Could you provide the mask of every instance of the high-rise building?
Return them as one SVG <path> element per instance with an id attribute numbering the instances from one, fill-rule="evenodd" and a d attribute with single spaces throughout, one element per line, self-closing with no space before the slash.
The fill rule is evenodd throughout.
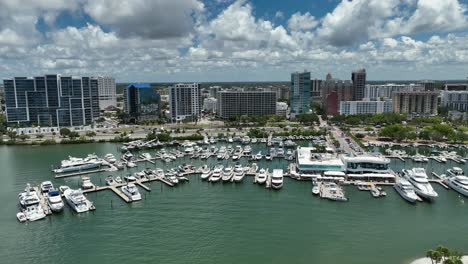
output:
<path id="1" fill-rule="evenodd" d="M 390 83 L 386 84 L 369 84 L 365 86 L 365 98 L 370 100 L 391 99 L 393 92 L 402 91 L 424 91 L 425 89 L 424 85 L 419 83 L 417 84 L 395 84 Z"/>
<path id="2" fill-rule="evenodd" d="M 348 115 L 369 114 L 375 114 L 388 112 L 392 112 L 392 101 L 341 101 L 340 104 L 340 115 Z"/>
<path id="3" fill-rule="evenodd" d="M 284 102 L 277 102 L 276 105 L 276 115 L 279 116 L 287 117 L 288 113 L 288 104 Z"/>
<path id="4" fill-rule="evenodd" d="M 310 72 L 303 72 L 301 73 L 297 72 L 291 74 L 291 78 L 290 95 L 289 97 L 291 114 L 292 116 L 309 112 L 310 108 L 311 85 L 310 84 L 311 80 L 310 79 Z"/>
<path id="5" fill-rule="evenodd" d="M 413 116 L 424 116 L 437 115 L 438 99 L 439 92 L 430 91 L 426 91 L 408 92 L 398 91 L 400 92 L 393 92 L 392 96 L 393 108 L 394 113 L 406 113 Z"/>
<path id="6" fill-rule="evenodd" d="M 468 111 L 468 90 L 462 91 L 464 90 L 455 90 L 449 91 L 450 90 L 445 90 L 441 92 L 441 105 L 451 110 L 466 111 Z"/>
<path id="7" fill-rule="evenodd" d="M 169 87 L 169 99 L 170 113 L 172 121 L 175 122 L 183 120 L 189 118 L 193 120 L 197 120 L 200 116 L 202 107 L 202 103 L 200 87 L 199 83 L 192 83 L 184 84 L 180 83 Z"/>
<path id="8" fill-rule="evenodd" d="M 251 116 L 274 115 L 276 114 L 276 93 L 269 91 L 222 91 L 218 93 L 218 108 L 217 113 L 219 117 L 225 119 L 244 115 Z"/>
<path id="9" fill-rule="evenodd" d="M 444 89 L 444 90 L 451 91 L 468 91 L 468 84 L 466 83 L 446 83 Z"/>
<path id="10" fill-rule="evenodd" d="M 117 106 L 116 91 L 116 86 L 115 79 L 111 77 L 103 76 L 98 76 L 100 77 L 96 77 L 98 81 L 99 105 L 100 110 L 103 111 L 107 108 L 111 106 Z"/>
<path id="11" fill-rule="evenodd" d="M 313 102 L 321 102 L 321 96 L 322 84 L 321 86 L 322 80 L 316 79 L 312 79 L 311 82 L 311 98 Z"/>
<path id="12" fill-rule="evenodd" d="M 435 89 L 435 82 L 431 80 L 421 80 L 423 81 L 419 81 L 418 84 L 423 86 L 425 91 L 434 91 Z"/>
<path id="13" fill-rule="evenodd" d="M 135 83 L 133 84 L 129 84 L 124 90 L 124 111 L 129 115 L 130 121 L 137 122 L 137 121 L 158 120 L 160 116 L 160 110 L 161 98 L 159 94 L 156 90 L 152 88 L 150 84 L 144 83 Z"/>
<path id="14" fill-rule="evenodd" d="M 340 101 L 351 101 L 353 97 L 352 91 L 353 87 L 351 81 L 347 80 L 346 81 L 334 79 L 332 78 L 331 74 L 327 74 L 326 80 L 321 83 L 322 89 L 321 87 L 322 95 L 322 106 L 326 114 L 331 115 L 335 115 L 339 113 Z"/>
<path id="15" fill-rule="evenodd" d="M 203 100 L 203 110 L 208 113 L 212 113 L 216 112 L 217 104 L 217 99 L 212 97 L 208 97 Z"/>
<path id="16" fill-rule="evenodd" d="M 366 73 L 365 69 L 361 69 L 352 72 L 353 93 L 353 101 L 360 101 L 364 98 L 364 94 L 366 82 Z"/>
<path id="17" fill-rule="evenodd" d="M 24 77 L 16 77 L 4 80 L 5 92 L 5 102 L 7 117 L 7 123 L 10 125 L 16 124 L 26 126 L 48 126 L 61 127 L 80 126 L 93 123 L 95 119 L 99 117 L 98 81 L 96 78 L 63 76 L 54 74 L 30 78 Z"/>

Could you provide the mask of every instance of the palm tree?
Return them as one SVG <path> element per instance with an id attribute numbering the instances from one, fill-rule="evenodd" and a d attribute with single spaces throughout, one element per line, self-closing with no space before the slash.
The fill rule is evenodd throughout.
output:
<path id="1" fill-rule="evenodd" d="M 434 264 L 434 250 L 429 250 L 428 252 L 427 250 L 426 257 L 430 259 L 432 264 Z"/>

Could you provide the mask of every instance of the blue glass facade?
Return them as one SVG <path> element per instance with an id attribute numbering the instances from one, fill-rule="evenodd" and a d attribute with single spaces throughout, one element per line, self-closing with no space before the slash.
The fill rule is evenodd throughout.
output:
<path id="1" fill-rule="evenodd" d="M 4 80 L 7 120 L 9 125 L 31 126 L 35 125 L 42 126 L 78 126 L 90 124 L 99 116 L 99 104 L 97 79 L 86 77 L 78 78 L 56 75 L 47 75 L 33 78 L 17 77 L 10 79 Z"/>
<path id="2" fill-rule="evenodd" d="M 311 84 L 310 76 L 310 72 L 305 72 L 301 73 L 295 73 L 291 74 L 290 98 L 290 104 L 291 114 L 300 114 L 309 112 L 310 108 Z"/>
<path id="3" fill-rule="evenodd" d="M 124 108 L 125 112 L 129 114 L 130 118 L 135 121 L 154 120 L 159 119 L 160 111 L 160 100 L 161 102 L 160 94 L 155 91 L 149 84 L 129 84 L 124 91 L 124 101 L 125 103 Z"/>

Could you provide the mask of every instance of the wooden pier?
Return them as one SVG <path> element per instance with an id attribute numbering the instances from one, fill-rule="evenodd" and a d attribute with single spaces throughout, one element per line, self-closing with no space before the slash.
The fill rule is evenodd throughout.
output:
<path id="1" fill-rule="evenodd" d="M 64 174 L 57 174 L 56 173 L 55 178 L 65 178 L 70 177 L 79 176 L 83 175 L 96 173 L 109 171 L 109 168 L 99 168 L 101 169 L 93 170 L 81 171 L 72 173 Z"/>
<path id="2" fill-rule="evenodd" d="M 432 175 L 436 177 L 438 179 L 430 179 L 427 181 L 437 183 L 444 187 L 445 189 L 449 189 L 449 187 L 443 182 L 443 178 L 441 176 L 434 172 L 432 172 Z"/>

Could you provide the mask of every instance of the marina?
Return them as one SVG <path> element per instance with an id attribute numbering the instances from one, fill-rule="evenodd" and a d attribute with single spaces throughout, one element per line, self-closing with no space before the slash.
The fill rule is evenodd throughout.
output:
<path id="1" fill-rule="evenodd" d="M 342 203 L 332 203 L 320 204 L 319 200 L 311 195 L 313 174 L 300 173 L 294 176 L 293 163 L 283 158 L 275 158 L 270 161 L 263 158 L 257 161 L 252 161 L 246 156 L 234 161 L 230 159 L 218 160 L 215 155 L 203 160 L 184 155 L 168 163 L 161 159 L 155 159 L 153 163 L 146 161 L 136 161 L 136 167 L 115 171 L 103 171 L 74 176 L 59 178 L 47 171 L 47 166 L 40 166 L 33 168 L 43 173 L 34 173 L 41 177 L 33 181 L 30 173 L 24 175 L 24 180 L 18 180 L 21 185 L 17 190 L 23 190 L 26 181 L 37 184 L 52 179 L 55 186 L 67 185 L 73 188 L 80 188 L 82 176 L 88 176 L 95 187 L 82 192 L 95 207 L 96 211 L 92 213 L 80 213 L 78 218 L 76 214 L 69 212 L 69 206 L 59 214 L 51 214 L 45 218 L 50 220 L 33 222 L 30 226 L 39 226 L 50 222 L 54 225 L 63 222 L 73 222 L 73 218 L 99 219 L 117 211 L 131 215 L 132 211 L 151 210 L 155 207 L 161 208 L 160 200 L 166 204 L 170 200 L 176 201 L 182 199 L 192 192 L 190 199 L 194 201 L 216 195 L 218 202 L 228 198 L 230 203 L 235 202 L 248 192 L 250 198 L 260 195 L 264 199 L 271 200 L 267 197 L 285 197 L 289 194 L 294 193 L 308 203 L 314 204 L 314 208 L 322 210 L 332 209 Z M 131 203 L 120 189 L 126 182 L 110 187 L 106 186 L 106 178 L 111 175 L 115 179 L 119 177 L 124 179 L 127 174 L 135 174 L 151 169 L 157 174 L 158 168 L 162 169 L 164 173 L 170 169 L 177 171 L 180 166 L 184 168 L 185 164 L 193 165 L 194 169 L 187 173 L 180 173 L 191 182 L 174 184 L 162 177 L 158 180 L 154 179 L 139 179 L 135 184 L 140 191 L 142 200 Z M 365 195 L 360 193 L 353 181 L 346 180 L 340 183 L 340 187 L 344 190 L 349 201 L 342 205 L 350 212 L 365 203 L 375 204 L 379 209 L 379 215 L 383 217 L 388 214 L 384 210 L 392 211 L 394 206 L 406 208 L 404 200 L 390 187 L 394 184 L 390 182 L 376 182 L 376 186 L 382 186 L 387 193 L 387 197 L 374 200 L 369 191 Z M 236 162 L 240 162 L 244 168 L 249 167 L 242 180 L 243 184 L 226 183 L 210 184 L 208 180 L 201 179 L 203 165 L 212 169 L 218 164 L 229 166 L 235 166 Z M 402 169 L 423 166 L 428 173 L 430 182 L 443 181 L 432 174 L 433 171 L 438 175 L 447 174 L 447 170 L 456 166 L 456 162 L 448 161 L 441 167 L 435 159 L 424 164 L 419 164 L 411 160 L 403 163 L 397 159 L 389 161 L 391 170 L 399 173 Z M 433 187 L 439 194 L 436 203 L 419 203 L 420 210 L 430 207 L 437 211 L 448 203 L 459 203 L 458 193 L 452 191 L 440 192 L 446 188 L 439 188 L 440 183 Z M 55 164 L 68 155 L 73 155 L 77 157 L 84 157 L 91 151 L 96 152 L 99 157 L 114 151 L 110 149 L 98 151 L 83 148 L 81 152 L 67 153 L 47 159 L 43 164 Z M 284 183 L 282 190 L 275 191 L 270 187 L 271 192 L 260 191 L 271 184 L 271 176 L 274 169 L 283 169 Z M 268 169 L 268 180 L 263 183 L 251 184 L 258 180 L 259 170 Z M 270 149 L 263 144 L 251 144 L 252 153 L 265 152 Z M 294 201 L 285 202 L 285 208 L 295 208 Z M 409 208 L 406 214 L 415 214 L 414 207 L 408 203 Z M 144 150 L 154 158 L 159 149 L 152 151 Z M 326 180 L 330 175 L 321 174 L 319 180 Z M 174 147 L 166 147 L 166 153 L 174 152 Z M 152 191 L 150 192 L 140 186 L 139 182 Z M 225 143 L 216 143 L 218 149 Z M 115 144 L 108 144 L 111 148 L 116 149 Z M 268 208 L 276 205 L 272 204 L 262 206 Z M 257 172 L 252 166 L 254 162 L 257 166 Z M 122 154 L 113 152 L 116 158 Z M 121 203 L 131 206 L 123 208 Z M 9 222 L 13 214 L 14 209 L 10 214 Z M 466 171 L 467 167 L 458 165 Z M 142 154 L 135 153 L 135 158 Z M 168 205 L 175 206 L 171 201 Z M 304 208 L 300 211 L 304 214 Z M 189 202 L 192 207 L 193 202 Z M 62 220 L 63 216 L 67 218 Z"/>

